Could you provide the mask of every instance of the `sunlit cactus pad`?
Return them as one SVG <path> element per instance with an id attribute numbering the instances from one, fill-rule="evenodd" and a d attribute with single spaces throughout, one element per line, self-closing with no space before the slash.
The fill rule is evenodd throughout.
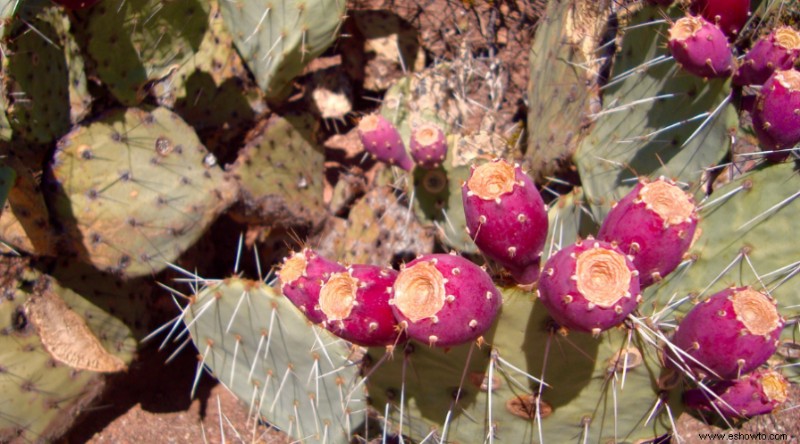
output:
<path id="1" fill-rule="evenodd" d="M 175 259 L 198 239 L 208 225 L 230 204 L 233 197 L 232 185 L 223 179 L 222 171 L 191 129 L 178 116 L 163 108 L 147 111 L 132 108 L 112 112 L 87 126 L 78 127 L 59 141 L 52 165 L 51 182 L 47 188 L 69 242 L 69 247 L 81 259 L 103 270 L 121 273 L 131 277 L 156 272 Z"/>
<path id="2" fill-rule="evenodd" d="M 366 414 L 364 386 L 358 386 L 359 372 L 350 357 L 351 349 L 346 343 L 320 328 L 311 325 L 304 316 L 290 301 L 262 282 L 230 278 L 223 281 L 208 281 L 186 309 L 184 320 L 199 350 L 201 362 L 241 399 L 248 403 L 250 414 L 264 419 L 296 440 L 306 443 L 349 443 L 350 431 L 364 420 Z"/>

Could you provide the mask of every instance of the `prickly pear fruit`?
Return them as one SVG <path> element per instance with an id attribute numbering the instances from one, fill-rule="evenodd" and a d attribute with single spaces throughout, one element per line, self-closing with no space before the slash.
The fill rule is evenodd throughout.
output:
<path id="1" fill-rule="evenodd" d="M 376 113 L 367 116 L 361 119 L 358 126 L 358 132 L 365 150 L 373 155 L 379 161 L 397 166 L 409 172 L 413 167 L 413 162 L 407 153 L 405 147 L 398 130 L 394 125 L 381 115 Z"/>
<path id="2" fill-rule="evenodd" d="M 788 26 L 784 26 L 776 29 L 768 35 L 758 40 L 745 55 L 742 63 L 737 70 L 733 78 L 733 83 L 740 86 L 749 85 L 763 85 L 776 70 L 790 70 L 800 55 L 800 32 Z"/>
<path id="3" fill-rule="evenodd" d="M 499 159 L 473 168 L 469 180 L 462 185 L 462 199 L 469 233 L 483 254 L 507 268 L 519 284 L 529 284 L 535 282 L 539 275 L 540 259 L 547 236 L 548 226 L 547 210 L 542 198 L 531 179 L 519 167 Z"/>
<path id="4" fill-rule="evenodd" d="M 74 10 L 77 9 L 82 9 L 90 7 L 99 2 L 99 0 L 52 0 L 53 2 L 63 6 L 68 9 Z"/>
<path id="5" fill-rule="evenodd" d="M 691 12 L 700 15 L 710 22 L 716 24 L 723 32 L 729 36 L 736 35 L 743 28 L 747 21 L 750 13 L 750 0 L 693 0 L 691 4 Z"/>
<path id="6" fill-rule="evenodd" d="M 757 97 L 755 106 L 752 113 L 753 127 L 763 148 L 773 150 L 779 150 L 794 147 L 800 140 L 800 71 L 793 70 L 775 71 L 763 86 Z"/>
<path id="7" fill-rule="evenodd" d="M 430 169 L 437 168 L 445 159 L 447 152 L 447 141 L 444 132 L 439 126 L 432 123 L 427 123 L 414 128 L 412 131 L 409 145 L 410 153 L 416 164 L 423 168 Z"/>
<path id="8" fill-rule="evenodd" d="M 346 272 L 345 267 L 320 255 L 311 249 L 306 248 L 301 251 L 293 253 L 290 257 L 286 258 L 278 274 L 281 290 L 284 295 L 296 306 L 301 310 L 312 323 L 320 323 L 325 319 L 325 315 L 320 308 L 319 301 L 321 288 L 334 273 Z"/>
<path id="9" fill-rule="evenodd" d="M 389 302 L 400 325 L 410 337 L 433 346 L 446 347 L 469 342 L 478 339 L 489 329 L 498 313 L 502 302 L 501 292 L 494 286 L 491 278 L 484 270 L 461 256 L 445 254 L 431 254 L 422 256 L 405 265 L 398 275 L 393 288 L 393 295 Z"/>
<path id="10" fill-rule="evenodd" d="M 684 393 L 684 403 L 689 407 L 703 411 L 716 412 L 727 418 L 747 418 L 772 412 L 788 398 L 789 383 L 783 375 L 771 369 L 757 369 L 752 373 L 734 381 L 721 381 L 709 387 L 713 394 L 699 388 L 689 390 Z"/>
<path id="11" fill-rule="evenodd" d="M 715 294 L 692 309 L 677 327 L 672 341 L 675 346 L 685 352 L 676 357 L 675 351 L 670 349 L 666 350 L 667 364 L 695 370 L 699 376 L 707 376 L 729 380 L 738 378 L 761 366 L 776 350 L 784 322 L 775 306 L 775 302 L 772 298 L 749 287 L 727 288 Z"/>
<path id="12" fill-rule="evenodd" d="M 597 334 L 621 323 L 637 306 L 641 298 L 638 273 L 631 260 L 612 244 L 589 237 L 585 240 L 577 242 L 557 252 L 545 264 L 538 285 L 539 298 L 557 323 L 566 328 Z"/>
<path id="13" fill-rule="evenodd" d="M 669 48 L 673 56 L 683 69 L 694 75 L 705 78 L 718 78 L 730 76 L 733 71 L 734 61 L 733 53 L 723 32 L 714 24 L 701 17 L 687 16 L 676 21 L 669 30 Z"/>
<path id="14" fill-rule="evenodd" d="M 333 273 L 321 289 L 319 299 L 319 307 L 325 317 L 323 323 L 327 329 L 346 340 L 362 346 L 377 346 L 392 345 L 398 342 L 399 330 L 389 302 L 394 282 L 398 273 L 394 270 L 372 265 L 352 265 L 346 271 Z"/>
<path id="15" fill-rule="evenodd" d="M 611 209 L 598 233 L 598 239 L 617 244 L 621 251 L 633 257 L 633 263 L 640 274 L 639 278 L 641 287 L 645 288 L 673 271 L 679 264 L 691 245 L 695 233 L 698 220 L 696 208 L 692 198 L 673 182 L 663 178 L 650 182 L 642 180 L 634 189 Z"/>

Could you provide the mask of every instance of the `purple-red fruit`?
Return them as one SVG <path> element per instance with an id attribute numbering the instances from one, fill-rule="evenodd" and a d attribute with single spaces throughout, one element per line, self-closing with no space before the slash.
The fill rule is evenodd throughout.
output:
<path id="1" fill-rule="evenodd" d="M 365 150 L 370 153 L 378 160 L 391 165 L 395 165 L 407 171 L 411 170 L 414 164 L 405 149 L 405 146 L 397 128 L 380 114 L 371 114 L 361 119 L 358 126 L 358 132 L 362 143 Z"/>
<path id="2" fill-rule="evenodd" d="M 716 24 L 723 32 L 729 36 L 737 35 L 747 22 L 750 14 L 750 0 L 693 0 L 691 4 L 691 13 L 700 15 L 710 22 Z"/>
<path id="3" fill-rule="evenodd" d="M 87 8 L 99 2 L 99 0 L 53 0 L 53 2 L 63 6 L 68 9 L 74 10 Z"/>
<path id="4" fill-rule="evenodd" d="M 428 254 L 420 257 L 404 266 L 397 277 L 393 289 L 393 296 L 390 302 L 397 320 L 409 337 L 433 346 L 448 347 L 477 340 L 490 328 L 499 311 L 503 298 L 489 275 L 482 269 L 463 257 L 447 254 Z"/>
<path id="5" fill-rule="evenodd" d="M 416 164 L 423 168 L 430 169 L 439 167 L 445 159 L 447 154 L 447 141 L 443 130 L 437 125 L 431 123 L 427 123 L 417 127 L 412 130 L 410 141 L 410 153 Z"/>
<path id="6" fill-rule="evenodd" d="M 519 284 L 532 284 L 538 277 L 541 257 L 548 230 L 548 219 L 545 205 L 531 178 L 522 171 L 519 166 L 510 164 L 502 160 L 496 160 L 473 168 L 470 178 L 462 185 L 462 199 L 469 233 L 483 254 L 505 267 Z"/>
<path id="7" fill-rule="evenodd" d="M 676 357 L 675 351 L 667 350 L 668 366 L 693 369 L 699 376 L 730 380 L 739 378 L 762 365 L 776 351 L 784 321 L 778 313 L 774 299 L 749 287 L 724 289 L 693 308 L 679 324 L 672 340 L 674 345 L 693 358 L 691 359 L 682 353 Z"/>
<path id="8" fill-rule="evenodd" d="M 279 281 L 282 293 L 296 306 L 301 310 L 312 323 L 321 323 L 324 319 L 324 313 L 320 310 L 319 301 L 321 287 L 330 277 L 334 273 L 346 271 L 345 267 L 338 263 L 325 258 L 310 249 L 306 248 L 299 252 L 293 253 L 290 257 L 286 258 L 278 274 Z"/>
<path id="9" fill-rule="evenodd" d="M 401 336 L 389 303 L 394 282 L 398 273 L 394 270 L 372 265 L 353 265 L 343 272 L 333 273 L 321 288 L 319 300 L 319 306 L 325 318 L 323 325 L 330 331 L 346 340 L 362 346 L 386 346 L 396 344 Z"/>
<path id="10" fill-rule="evenodd" d="M 712 393 L 700 388 L 692 389 L 685 392 L 683 398 L 686 406 L 703 411 L 720 414 L 727 419 L 748 418 L 759 415 L 771 413 L 784 402 L 788 397 L 789 384 L 786 378 L 776 371 L 768 369 L 757 369 L 752 373 L 733 381 L 723 381 L 713 384 L 709 388 Z"/>
<path id="11" fill-rule="evenodd" d="M 800 33 L 787 25 L 778 28 L 767 36 L 759 39 L 745 55 L 742 63 L 737 70 L 733 78 L 733 83 L 740 86 L 749 85 L 763 85 L 776 70 L 790 70 L 800 55 Z"/>
<path id="12" fill-rule="evenodd" d="M 663 178 L 650 182 L 641 180 L 634 189 L 613 207 L 605 219 L 598 233 L 598 239 L 617 244 L 622 252 L 632 257 L 634 265 L 640 273 L 639 279 L 641 286 L 645 288 L 670 273 L 679 265 L 692 243 L 698 220 L 696 208 L 692 198 L 674 183 Z"/>
<path id="13" fill-rule="evenodd" d="M 757 97 L 755 106 L 752 113 L 753 128 L 762 147 L 769 150 L 779 150 L 791 148 L 800 142 L 800 71 L 793 70 L 775 71 L 763 86 Z"/>
<path id="14" fill-rule="evenodd" d="M 732 50 L 723 32 L 714 24 L 701 17 L 687 16 L 676 21 L 669 30 L 669 48 L 674 58 L 682 68 L 694 75 L 705 78 L 716 78 L 727 77 L 732 74 L 734 66 L 734 59 Z"/>
<path id="15" fill-rule="evenodd" d="M 545 263 L 538 285 L 539 298 L 556 322 L 565 328 L 597 334 L 622 323 L 627 316 L 636 308 L 641 299 L 638 274 L 632 262 L 618 248 L 607 242 L 596 240 L 591 237 L 560 250 Z"/>

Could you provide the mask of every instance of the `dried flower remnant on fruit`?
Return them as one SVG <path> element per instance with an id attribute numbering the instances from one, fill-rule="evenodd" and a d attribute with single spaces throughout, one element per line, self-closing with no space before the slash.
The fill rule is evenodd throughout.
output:
<path id="1" fill-rule="evenodd" d="M 681 41 L 689 39 L 702 29 L 704 22 L 698 18 L 689 16 L 680 19 L 669 29 L 669 36 L 670 40 L 679 40 Z"/>
<path id="2" fill-rule="evenodd" d="M 333 274 L 321 288 L 319 304 L 322 311 L 327 317 L 328 321 L 337 321 L 345 319 L 349 316 L 355 304 L 359 281 L 346 272 Z"/>
<path id="3" fill-rule="evenodd" d="M 576 273 L 578 290 L 588 301 L 601 307 L 607 308 L 612 306 L 625 296 L 630 296 L 629 289 L 632 273 L 628 267 L 624 256 L 614 251 L 598 248 L 594 248 L 583 252 L 577 257 Z"/>
<path id="4" fill-rule="evenodd" d="M 294 254 L 286 260 L 278 273 L 278 277 L 282 285 L 285 284 L 290 284 L 294 282 L 305 274 L 307 263 L 305 256 L 302 252 L 294 253 Z"/>
<path id="5" fill-rule="evenodd" d="M 737 317 L 751 334 L 762 336 L 768 336 L 773 333 L 775 329 L 781 325 L 781 318 L 774 304 L 762 294 L 750 288 L 743 289 L 745 290 L 735 292 L 731 297 L 733 307 Z"/>
<path id="6" fill-rule="evenodd" d="M 645 204 L 659 215 L 666 225 L 678 225 L 691 219 L 695 213 L 696 207 L 685 192 L 675 185 L 663 180 L 657 180 L 644 185 L 640 191 L 640 197 Z"/>
<path id="7" fill-rule="evenodd" d="M 516 183 L 514 166 L 506 162 L 490 162 L 476 167 L 471 177 L 467 183 L 467 187 L 469 192 L 484 200 L 495 200 L 500 198 L 500 196 L 513 191 L 513 188 Z"/>
<path id="8" fill-rule="evenodd" d="M 779 404 L 785 402 L 789 396 L 789 385 L 785 377 L 784 377 L 779 373 L 768 369 L 761 378 L 762 390 L 768 399 Z"/>
<path id="9" fill-rule="evenodd" d="M 424 261 L 404 269 L 400 272 L 394 285 L 394 295 L 393 302 L 399 311 L 413 322 L 433 317 L 444 307 L 446 297 L 445 284 L 445 278 L 432 261 Z"/>

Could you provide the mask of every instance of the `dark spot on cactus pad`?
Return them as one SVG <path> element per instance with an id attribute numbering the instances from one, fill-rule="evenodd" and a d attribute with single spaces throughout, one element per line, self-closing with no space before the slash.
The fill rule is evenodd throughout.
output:
<path id="1" fill-rule="evenodd" d="M 121 171 L 120 174 L 119 179 L 124 182 L 130 181 L 131 179 L 131 175 L 130 171 Z"/>
<path id="2" fill-rule="evenodd" d="M 174 148 L 171 142 L 168 138 L 162 136 L 156 139 L 155 144 L 155 150 L 157 154 L 163 157 L 168 155 L 172 152 Z"/>
<path id="3" fill-rule="evenodd" d="M 36 388 L 33 382 L 31 381 L 25 381 L 19 386 L 21 391 L 26 392 L 32 392 L 36 390 Z"/>
<path id="4" fill-rule="evenodd" d="M 90 241 L 92 245 L 97 245 L 101 243 L 102 241 L 102 237 L 97 233 L 92 233 L 90 236 Z"/>
<path id="5" fill-rule="evenodd" d="M 20 306 L 12 315 L 12 319 L 11 326 L 14 331 L 19 332 L 23 332 L 27 328 L 29 324 L 27 318 L 23 309 Z"/>
<path id="6" fill-rule="evenodd" d="M 122 135 L 119 133 L 115 131 L 111 133 L 111 139 L 116 142 L 120 142 L 122 139 Z"/>

